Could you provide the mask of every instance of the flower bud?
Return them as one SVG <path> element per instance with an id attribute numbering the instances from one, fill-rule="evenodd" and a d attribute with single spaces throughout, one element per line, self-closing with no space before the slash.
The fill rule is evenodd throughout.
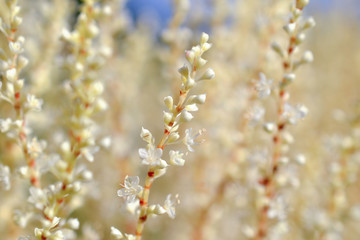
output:
<path id="1" fill-rule="evenodd" d="M 185 110 L 183 110 L 181 114 L 181 118 L 180 120 L 184 122 L 188 122 L 192 120 L 194 118 L 192 114 Z"/>
<path id="2" fill-rule="evenodd" d="M 263 125 L 264 129 L 267 133 L 273 133 L 275 130 L 275 124 L 271 122 L 267 122 L 269 123 L 266 123 Z"/>
<path id="3" fill-rule="evenodd" d="M 271 48 L 283 58 L 285 55 L 284 51 L 281 47 L 277 42 L 274 42 L 271 44 Z"/>
<path id="4" fill-rule="evenodd" d="M 195 53 L 191 50 L 187 50 L 189 51 L 185 51 L 185 56 L 187 60 L 188 60 L 190 64 L 193 64 L 195 57 Z"/>
<path id="5" fill-rule="evenodd" d="M 163 114 L 163 119 L 165 124 L 167 125 L 171 122 L 173 115 L 174 114 L 164 111 Z"/>
<path id="6" fill-rule="evenodd" d="M 298 45 L 304 42 L 304 41 L 306 37 L 307 36 L 303 33 L 301 33 L 297 35 L 295 40 L 295 44 Z"/>
<path id="7" fill-rule="evenodd" d="M 213 69 L 209 68 L 210 69 L 207 69 L 205 73 L 199 78 L 199 82 L 201 80 L 210 80 L 214 78 L 215 77 L 215 73 Z"/>
<path id="8" fill-rule="evenodd" d="M 190 77 L 189 76 L 189 70 L 187 66 L 185 65 L 179 69 L 178 70 L 179 73 L 186 78 Z"/>
<path id="9" fill-rule="evenodd" d="M 196 83 L 194 79 L 190 78 L 188 78 L 185 84 L 185 89 L 188 90 L 192 88 L 193 86 L 194 88 L 195 83 Z"/>
<path id="10" fill-rule="evenodd" d="M 19 56 L 18 61 L 18 68 L 21 69 L 27 66 L 29 62 L 29 61 L 26 57 L 22 56 Z"/>
<path id="11" fill-rule="evenodd" d="M 295 156 L 295 160 L 298 164 L 303 165 L 306 163 L 306 158 L 303 154 L 299 154 Z"/>
<path id="12" fill-rule="evenodd" d="M 68 226 L 72 229 L 75 229 L 73 230 L 79 229 L 80 224 L 78 219 L 74 218 L 70 218 L 67 222 Z"/>
<path id="13" fill-rule="evenodd" d="M 14 68 L 12 68 L 6 71 L 6 77 L 8 81 L 13 82 L 16 80 L 17 74 L 16 69 Z"/>
<path id="14" fill-rule="evenodd" d="M 167 108 L 171 111 L 173 108 L 173 98 L 170 96 L 168 96 L 164 98 L 164 102 Z"/>
<path id="15" fill-rule="evenodd" d="M 116 239 L 123 239 L 124 236 L 123 235 L 118 229 L 112 226 L 111 229 L 111 235 Z"/>
<path id="16" fill-rule="evenodd" d="M 311 51 L 308 51 L 304 52 L 304 53 L 301 60 L 302 60 L 303 63 L 309 63 L 313 62 L 314 58 L 312 53 Z"/>
<path id="17" fill-rule="evenodd" d="M 286 31 L 284 32 L 286 32 L 290 35 L 293 35 L 296 29 L 296 23 L 290 23 L 286 25 L 282 28 Z"/>
<path id="18" fill-rule="evenodd" d="M 212 46 L 212 44 L 210 43 L 205 43 L 202 45 L 202 49 L 204 53 L 205 52 L 211 48 Z"/>
<path id="19" fill-rule="evenodd" d="M 196 69 L 199 69 L 204 66 L 207 62 L 208 61 L 204 59 L 200 57 L 196 59 L 195 66 Z"/>
<path id="20" fill-rule="evenodd" d="M 309 29 L 315 27 L 316 23 L 313 17 L 309 17 L 311 18 L 308 18 L 302 27 L 303 30 Z"/>
<path id="21" fill-rule="evenodd" d="M 308 5 L 310 1 L 308 0 L 299 0 L 297 1 L 296 2 L 296 8 L 301 9 Z"/>
<path id="22" fill-rule="evenodd" d="M 13 19 L 12 24 L 11 22 L 11 27 L 14 28 L 16 28 L 22 23 L 23 19 L 21 17 L 15 16 Z"/>
<path id="23" fill-rule="evenodd" d="M 291 73 L 287 74 L 284 74 L 283 79 L 283 84 L 286 85 L 293 82 L 295 80 L 296 76 L 295 74 Z"/>
<path id="24" fill-rule="evenodd" d="M 20 79 L 16 81 L 15 80 L 14 87 L 15 91 L 18 92 L 23 88 L 24 84 L 24 79 Z"/>
<path id="25" fill-rule="evenodd" d="M 205 44 L 209 39 L 209 35 L 208 34 L 203 32 L 201 36 L 201 42 L 200 40 L 201 45 Z"/>
<path id="26" fill-rule="evenodd" d="M 168 140 L 167 142 L 169 143 L 172 143 L 176 141 L 180 138 L 179 134 L 177 132 L 173 132 L 169 135 Z"/>
<path id="27" fill-rule="evenodd" d="M 143 140 L 149 143 L 149 141 L 150 143 L 152 139 L 152 135 L 150 131 L 142 127 L 141 133 L 140 135 Z"/>

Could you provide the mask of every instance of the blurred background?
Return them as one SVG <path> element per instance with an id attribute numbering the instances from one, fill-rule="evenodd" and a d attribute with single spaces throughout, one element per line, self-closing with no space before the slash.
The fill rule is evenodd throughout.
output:
<path id="1" fill-rule="evenodd" d="M 163 131 L 162 113 L 164 96 L 172 95 L 177 99 L 180 79 L 177 69 L 185 63 L 184 51 L 197 44 L 203 31 L 208 32 L 213 46 L 204 57 L 217 74 L 215 80 L 199 84 L 194 93 L 207 93 L 207 101 L 191 121 L 181 128 L 182 137 L 186 128 L 207 129 L 202 138 L 206 141 L 195 148 L 196 152 L 187 154 L 185 167 L 171 167 L 165 176 L 156 181 L 152 189 L 151 203 L 163 203 L 168 194 L 180 194 L 181 204 L 177 206 L 177 217 L 170 221 L 167 216 L 148 219 L 144 235 L 146 240 L 255 239 L 259 216 L 259 205 L 264 201 L 259 180 L 264 173 L 272 150 L 272 135 L 264 132 L 263 125 L 276 119 L 276 94 L 264 99 L 253 98 L 253 82 L 258 81 L 261 72 L 277 86 L 283 74 L 282 61 L 270 47 L 274 41 L 286 49 L 288 38 L 282 28 L 289 18 L 291 0 L 190 0 L 140 0 L 118 1 L 102 0 L 101 4 L 110 6 L 112 14 L 99 20 L 100 34 L 95 43 L 99 49 L 103 44 L 112 49 L 112 54 L 98 74 L 105 85 L 104 97 L 110 109 L 96 117 L 98 139 L 112 138 L 111 147 L 101 147 L 93 163 L 82 161 L 93 172 L 94 181 L 87 183 L 83 192 L 73 203 L 75 210 L 69 213 L 71 217 L 78 217 L 82 225 L 73 239 L 110 239 L 110 227 L 115 226 L 124 232 L 133 233 L 137 219 L 116 192 L 127 176 L 139 176 L 143 184 L 147 168 L 139 163 L 138 149 L 146 146 L 139 136 L 142 127 L 149 128 L 158 141 Z M 306 50 L 312 50 L 314 62 L 300 67 L 296 72 L 296 79 L 289 87 L 291 105 L 304 104 L 309 110 L 308 116 L 296 125 L 288 127 L 284 148 L 286 153 L 278 180 L 280 201 L 272 207 L 278 215 L 270 220 L 268 240 L 299 240 L 304 239 L 333 240 L 360 240 L 360 204 L 360 67 L 360 0 L 312 0 L 304 10 L 303 22 L 311 16 L 316 20 L 316 27 L 306 31 L 306 39 L 294 55 L 298 60 Z M 22 0 L 24 22 L 18 31 L 27 38 L 24 54 L 30 59 L 30 63 L 23 73 L 28 91 L 44 99 L 44 111 L 29 115 L 29 124 L 33 130 L 31 134 L 47 141 L 47 151 L 57 153 L 66 131 L 64 125 L 64 112 L 70 103 L 63 99 L 65 82 L 69 73 L 64 66 L 70 49 L 60 39 L 62 28 L 73 29 L 79 10 L 78 1 L 62 0 L 46 0 L 28 1 Z M 15 210 L 26 212 L 29 183 L 15 175 L 24 158 L 14 142 L 0 135 L 0 162 L 10 166 L 14 175 L 11 191 L 0 190 L 0 239 L 16 239 L 20 236 L 31 236 L 39 220 L 30 221 L 25 228 L 17 227 L 13 220 Z M 10 115 L 9 106 L 0 102 L 1 119 Z M 4 0 L 0 0 L 0 16 L 6 21 L 8 16 Z M 44 177 L 44 183 L 53 183 L 54 179 L 50 174 Z M 302 165 L 297 161 L 300 153 L 307 159 Z M 0 47 L 5 49 L 4 40 L 0 38 Z M 186 151 L 185 146 L 178 146 L 181 150 Z"/>

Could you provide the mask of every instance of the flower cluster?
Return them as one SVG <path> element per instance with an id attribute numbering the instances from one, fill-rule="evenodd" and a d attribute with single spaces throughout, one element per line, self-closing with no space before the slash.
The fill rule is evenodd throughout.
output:
<path id="1" fill-rule="evenodd" d="M 272 140 L 273 144 L 272 151 L 271 162 L 268 167 L 262 170 L 263 176 L 258 180 L 260 189 L 258 198 L 263 200 L 258 206 L 259 215 L 257 228 L 256 239 L 264 239 L 267 235 L 271 239 L 277 239 L 287 232 L 288 226 L 286 219 L 285 201 L 286 197 L 278 194 L 278 189 L 289 185 L 297 187 L 299 184 L 293 172 L 293 168 L 288 156 L 286 156 L 290 145 L 294 140 L 292 136 L 286 129 L 287 124 L 295 125 L 307 115 L 308 110 L 304 105 L 298 104 L 294 106 L 289 103 L 290 94 L 287 90 L 288 85 L 294 81 L 296 77 L 294 72 L 301 64 L 312 62 L 313 58 L 311 51 L 306 51 L 303 55 L 300 60 L 294 60 L 294 54 L 305 39 L 305 30 L 316 26 L 312 17 L 302 22 L 303 9 L 310 1 L 296 1 L 296 4 L 292 6 L 289 22 L 283 28 L 288 35 L 288 45 L 286 51 L 276 42 L 272 44 L 272 49 L 282 58 L 283 72 L 283 76 L 275 90 L 277 93 L 277 116 L 275 123 L 271 122 L 264 123 L 264 130 L 272 135 Z M 260 81 L 256 82 L 255 87 L 260 97 L 270 95 L 272 81 L 267 81 L 263 74 L 260 74 Z M 277 218 L 277 220 L 274 224 L 272 233 L 268 231 L 270 219 Z M 282 226 L 278 232 L 276 226 Z"/>
<path id="2" fill-rule="evenodd" d="M 191 112 L 198 111 L 198 106 L 196 105 L 205 103 L 206 98 L 206 94 L 190 95 L 190 90 L 203 80 L 209 80 L 215 77 L 214 71 L 210 68 L 206 69 L 198 74 L 207 62 L 202 56 L 212 46 L 208 41 L 209 37 L 206 33 L 202 33 L 200 44 L 185 52 L 185 56 L 189 65 L 185 65 L 179 69 L 182 81 L 178 103 L 175 105 L 172 96 L 164 97 L 164 103 L 168 110 L 163 113 L 164 132 L 160 141 L 156 146 L 155 139 L 149 130 L 142 128 L 140 136 L 147 144 L 147 148 L 139 148 L 139 155 L 142 161 L 141 164 L 149 166 L 148 172 L 144 187 L 139 186 L 139 177 L 126 177 L 124 187 L 118 191 L 118 196 L 126 198 L 127 203 L 133 203 L 136 197 L 139 202 L 140 212 L 136 231 L 136 235 L 123 235 L 117 228 L 112 227 L 112 235 L 118 239 L 141 239 L 144 224 L 148 215 L 160 215 L 166 213 L 172 218 L 176 217 L 174 203 L 171 198 L 169 194 L 163 206 L 158 204 L 152 205 L 148 204 L 151 186 L 155 179 L 165 174 L 167 169 L 170 165 L 183 166 L 186 161 L 183 159 L 184 153 L 178 150 L 170 150 L 169 155 L 170 159 L 168 161 L 161 159 L 165 146 L 183 142 L 189 151 L 194 151 L 192 145 L 199 144 L 195 140 L 202 132 L 202 130 L 194 135 L 191 133 L 192 129 L 186 129 L 184 138 L 180 141 L 180 136 L 179 127 L 181 123 L 188 122 L 194 118 Z"/>

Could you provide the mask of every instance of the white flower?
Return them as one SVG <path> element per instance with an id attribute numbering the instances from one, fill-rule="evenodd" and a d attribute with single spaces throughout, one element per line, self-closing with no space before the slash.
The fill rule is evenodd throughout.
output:
<path id="1" fill-rule="evenodd" d="M 16 224 L 22 228 L 25 228 L 33 213 L 31 212 L 23 212 L 19 210 L 15 210 L 13 213 L 13 219 Z"/>
<path id="2" fill-rule="evenodd" d="M 120 230 L 119 230 L 116 228 L 112 226 L 111 229 L 111 235 L 116 239 L 122 239 L 124 237 Z"/>
<path id="3" fill-rule="evenodd" d="M 29 198 L 28 199 L 29 202 L 34 204 L 37 209 L 43 210 L 43 209 L 47 202 L 47 198 L 46 194 L 43 190 L 32 186 L 29 190 L 30 194 Z"/>
<path id="4" fill-rule="evenodd" d="M 16 68 L 13 68 L 6 71 L 6 78 L 9 80 L 7 81 L 14 82 L 16 79 L 16 74 L 17 76 Z"/>
<path id="5" fill-rule="evenodd" d="M 258 93 L 259 98 L 264 98 L 270 95 L 271 94 L 271 90 L 273 81 L 272 79 L 266 79 L 266 78 L 265 74 L 261 73 L 259 75 L 260 79 L 255 84 L 255 88 Z"/>
<path id="6" fill-rule="evenodd" d="M 0 131 L 4 133 L 5 132 L 9 131 L 11 127 L 12 123 L 12 120 L 9 118 L 5 119 L 0 119 Z"/>
<path id="7" fill-rule="evenodd" d="M 287 214 L 287 206 L 283 197 L 281 196 L 279 196 L 277 197 L 271 201 L 268 212 L 267 216 L 271 219 L 277 218 L 279 220 L 283 220 L 286 218 Z"/>
<path id="8" fill-rule="evenodd" d="M 155 148 L 155 147 L 150 145 L 148 148 L 148 150 L 144 148 L 140 148 L 139 151 L 139 155 L 142 160 L 142 164 L 147 165 L 155 166 L 166 167 L 167 165 L 165 161 L 161 159 L 161 157 L 163 152 L 161 148 Z"/>
<path id="9" fill-rule="evenodd" d="M 180 151 L 175 151 L 171 150 L 169 153 L 170 157 L 170 161 L 169 161 L 171 165 L 182 166 L 184 165 L 185 161 L 182 157 L 183 157 L 184 153 L 178 152 Z"/>
<path id="10" fill-rule="evenodd" d="M 246 116 L 250 121 L 250 126 L 254 126 L 261 121 L 263 117 L 265 114 L 265 110 L 262 106 L 258 105 L 254 105 L 246 114 Z"/>
<path id="11" fill-rule="evenodd" d="M 9 190 L 11 185 L 10 184 L 10 168 L 7 166 L 3 166 L 5 165 L 0 164 L 0 183 L 2 183 L 2 186 L 5 190 Z"/>
<path id="12" fill-rule="evenodd" d="M 196 142 L 195 143 L 195 139 L 199 136 L 201 135 L 204 130 L 200 130 L 194 135 L 192 135 L 192 128 L 190 128 L 185 130 L 185 137 L 183 138 L 183 142 L 187 147 L 189 151 L 194 152 L 194 149 L 192 147 L 193 145 L 197 145 L 203 142 L 204 141 Z"/>
<path id="13" fill-rule="evenodd" d="M 37 138 L 32 138 L 32 140 L 27 143 L 27 146 L 29 154 L 34 154 L 38 155 L 38 154 L 42 153 L 46 146 L 46 142 L 44 141 L 38 141 Z"/>
<path id="14" fill-rule="evenodd" d="M 16 42 L 10 41 L 9 44 L 10 51 L 15 54 L 19 54 L 19 53 L 23 52 L 24 48 L 23 50 L 22 44 L 18 41 Z"/>
<path id="15" fill-rule="evenodd" d="M 128 240 L 136 240 L 136 236 L 131 234 L 126 234 L 125 232 L 125 239 Z"/>
<path id="16" fill-rule="evenodd" d="M 67 222 L 67 223 L 71 229 L 75 229 L 73 230 L 79 229 L 80 223 L 78 219 L 76 218 L 70 218 Z"/>
<path id="17" fill-rule="evenodd" d="M 171 194 L 169 194 L 166 199 L 164 203 L 164 205 L 163 207 L 166 211 L 170 218 L 174 219 L 176 214 L 175 204 L 178 204 L 179 202 L 178 195 L 175 196 L 175 200 L 171 200 Z"/>
<path id="18" fill-rule="evenodd" d="M 300 120 L 304 118 L 307 114 L 308 113 L 308 109 L 303 105 L 299 104 L 295 106 L 290 105 L 292 104 L 286 103 L 285 102 L 284 109 L 284 113 L 283 111 L 282 117 L 287 120 L 290 124 L 295 125 L 297 124 L 298 120 Z"/>
<path id="19" fill-rule="evenodd" d="M 40 111 L 42 107 L 43 101 L 42 99 L 39 99 L 34 96 L 35 95 L 29 94 L 27 96 L 27 102 L 25 103 L 25 107 L 29 109 L 29 110 Z"/>
<path id="20" fill-rule="evenodd" d="M 53 234 L 52 235 L 50 239 L 53 240 L 61 240 L 65 239 L 63 232 L 60 230 L 57 231 Z"/>
<path id="21" fill-rule="evenodd" d="M 124 185 L 121 185 L 123 188 L 119 190 L 118 191 L 117 193 L 119 197 L 124 197 L 126 200 L 126 202 L 131 203 L 135 201 L 137 195 L 143 190 L 142 186 L 139 185 L 139 177 L 137 176 L 130 177 L 126 176 L 125 178 Z"/>
<path id="22" fill-rule="evenodd" d="M 81 150 L 81 154 L 84 158 L 90 162 L 93 162 L 94 160 L 94 156 L 92 155 L 99 151 L 99 147 L 97 146 L 90 146 L 88 147 L 82 148 Z"/>

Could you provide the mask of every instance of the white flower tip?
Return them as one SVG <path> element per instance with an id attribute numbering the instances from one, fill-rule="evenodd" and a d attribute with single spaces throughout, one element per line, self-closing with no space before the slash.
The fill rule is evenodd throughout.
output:
<path id="1" fill-rule="evenodd" d="M 205 73 L 201 76 L 199 80 L 210 80 L 214 78 L 215 77 L 215 73 L 213 69 L 212 68 L 208 68 L 210 69 L 207 69 Z"/>
<path id="2" fill-rule="evenodd" d="M 201 36 L 201 45 L 202 45 L 208 41 L 209 39 L 209 35 L 207 33 L 203 32 Z"/>
<path id="3" fill-rule="evenodd" d="M 111 229 L 111 235 L 116 239 L 122 239 L 124 237 L 120 230 L 119 230 L 116 228 L 112 226 Z"/>
<path id="4" fill-rule="evenodd" d="M 192 114 L 185 110 L 183 110 L 181 114 L 181 120 L 184 122 L 188 122 L 192 120 L 194 118 Z"/>
<path id="5" fill-rule="evenodd" d="M 302 61 L 305 63 L 309 63 L 313 62 L 314 59 L 313 54 L 311 51 L 307 51 L 303 54 L 302 59 Z"/>
<path id="6" fill-rule="evenodd" d="M 295 31 L 296 27 L 296 23 L 290 23 L 286 25 L 282 28 L 286 31 L 284 32 L 286 32 L 290 35 L 292 35 Z"/>

